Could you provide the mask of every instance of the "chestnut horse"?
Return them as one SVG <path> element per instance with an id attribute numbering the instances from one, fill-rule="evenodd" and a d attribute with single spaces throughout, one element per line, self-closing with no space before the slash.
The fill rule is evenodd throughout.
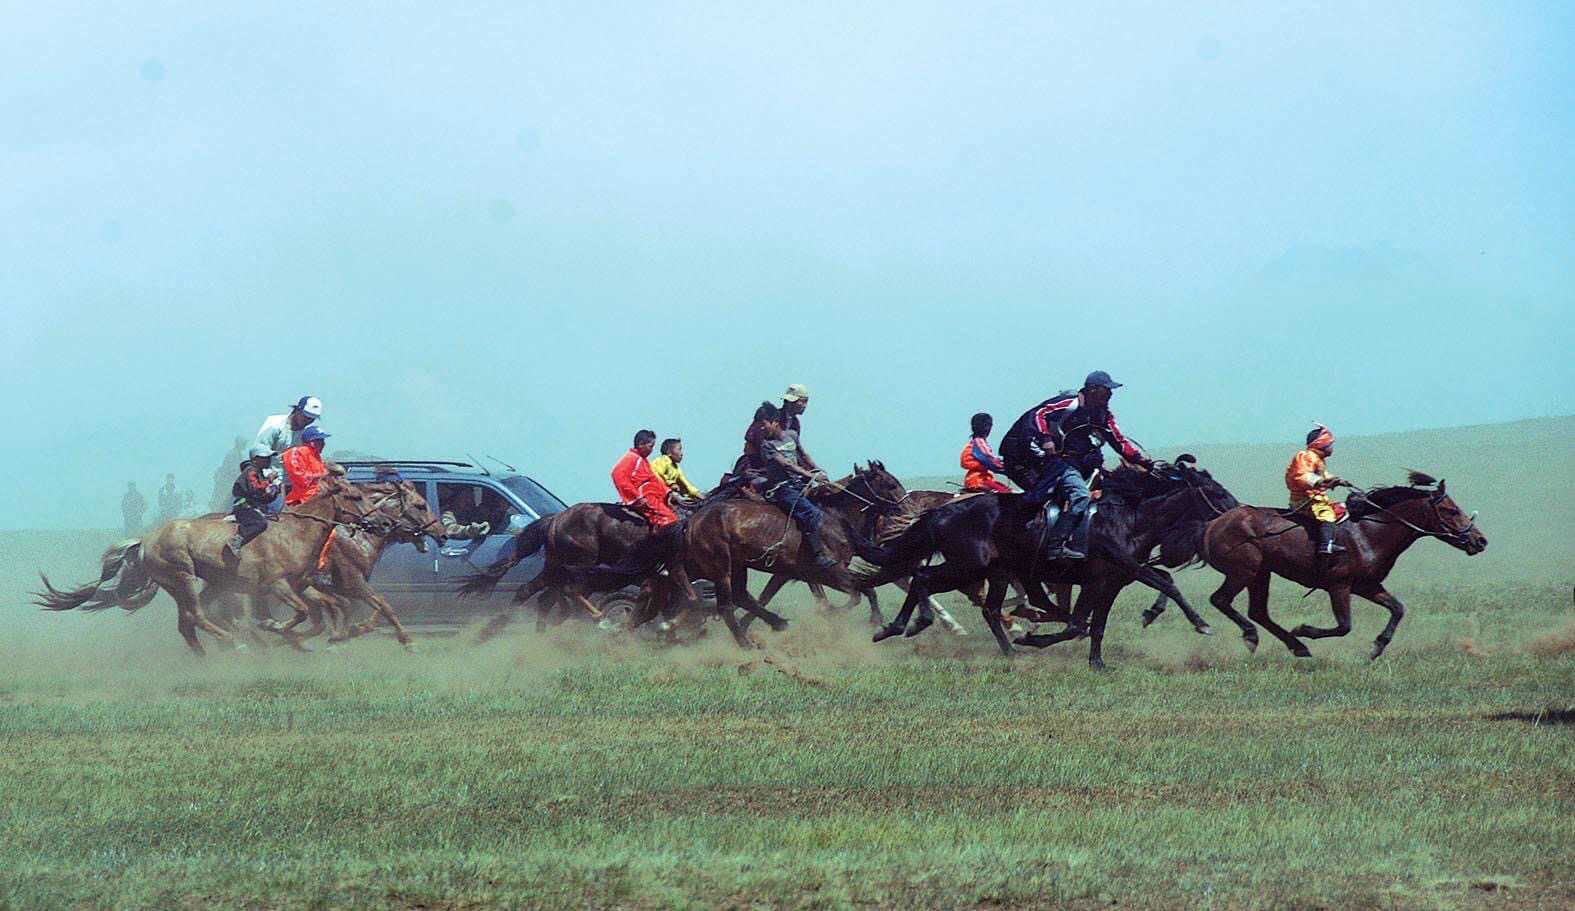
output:
<path id="1" fill-rule="evenodd" d="M 1377 659 L 1387 647 L 1404 615 L 1404 605 L 1382 585 L 1400 555 L 1422 537 L 1434 537 L 1472 556 L 1485 550 L 1487 539 L 1447 493 L 1444 481 L 1411 471 L 1408 485 L 1354 492 L 1348 503 L 1351 518 L 1337 528 L 1336 539 L 1346 548 L 1319 574 L 1310 530 L 1275 509 L 1243 506 L 1230 510 L 1209 524 L 1203 538 L 1202 559 L 1225 575 L 1225 581 L 1209 600 L 1239 627 L 1250 651 L 1259 645 L 1255 623 L 1264 627 L 1298 657 L 1311 656 L 1302 640 L 1345 636 L 1351 631 L 1350 598 L 1354 594 L 1388 609 L 1391 618 L 1375 641 L 1370 658 Z M 1311 588 L 1328 592 L 1336 625 L 1325 628 L 1302 625 L 1288 631 L 1276 624 L 1267 610 L 1271 577 L 1276 574 Z M 1249 621 L 1233 609 L 1232 600 L 1244 589 L 1249 590 Z"/>

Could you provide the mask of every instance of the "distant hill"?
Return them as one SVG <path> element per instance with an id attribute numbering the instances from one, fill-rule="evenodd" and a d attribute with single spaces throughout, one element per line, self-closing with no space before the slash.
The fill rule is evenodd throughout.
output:
<path id="1" fill-rule="evenodd" d="M 1575 582 L 1575 415 L 1504 423 L 1339 438 L 1330 470 L 1363 486 L 1403 483 L 1405 468 L 1414 468 L 1442 478 L 1463 509 L 1480 511 L 1479 525 L 1490 540 L 1488 551 L 1472 559 L 1473 570 L 1510 580 Z M 1200 464 L 1244 502 L 1279 505 L 1284 501 L 1283 471 L 1296 447 L 1293 441 L 1283 444 L 1200 444 L 1155 447 L 1154 454 L 1168 459 L 1186 451 L 1196 455 Z M 1463 555 L 1435 542 L 1422 542 L 1400 567 L 1411 575 L 1438 570 L 1458 571 Z M 955 475 L 904 478 L 910 488 L 951 489 L 962 479 L 960 469 Z"/>

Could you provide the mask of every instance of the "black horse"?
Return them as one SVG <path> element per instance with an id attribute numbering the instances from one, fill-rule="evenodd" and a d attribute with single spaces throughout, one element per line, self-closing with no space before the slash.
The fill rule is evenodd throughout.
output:
<path id="1" fill-rule="evenodd" d="M 1047 561 L 1042 558 L 1041 535 L 1029 524 L 1039 511 L 1017 494 L 991 494 L 967 498 L 926 512 L 907 530 L 878 551 L 880 568 L 872 582 L 906 571 L 914 573 L 909 594 L 896 618 L 875 635 L 875 642 L 902 633 L 913 637 L 932 623 L 927 597 L 985 580 L 990 585 L 982 613 L 1004 655 L 1014 652 L 1000 619 L 1000 605 L 1013 578 L 1026 583 L 1030 595 L 1043 597 L 1042 584 L 1071 583 L 1083 586 L 1073 615 L 1062 633 L 1022 637 L 1017 644 L 1041 647 L 1086 635 L 1091 639 L 1089 664 L 1102 668 L 1102 638 L 1109 609 L 1117 593 L 1137 580 L 1177 603 L 1200 634 L 1210 630 L 1160 565 L 1176 568 L 1196 561 L 1205 524 L 1239 502 L 1205 471 L 1194 468 L 1192 456 L 1183 455 L 1173 464 L 1159 463 L 1151 473 L 1123 467 L 1106 475 L 1101 498 L 1090 528 L 1090 557 L 1082 561 Z M 941 564 L 917 566 L 937 552 L 945 559 Z M 911 627 L 906 626 L 916 607 L 920 614 Z"/>

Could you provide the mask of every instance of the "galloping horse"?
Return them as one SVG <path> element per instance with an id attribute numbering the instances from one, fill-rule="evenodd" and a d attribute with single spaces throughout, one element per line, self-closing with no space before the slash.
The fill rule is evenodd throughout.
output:
<path id="1" fill-rule="evenodd" d="M 1255 623 L 1264 627 L 1298 657 L 1311 656 L 1301 638 L 1343 637 L 1351 631 L 1350 598 L 1353 594 L 1387 608 L 1391 618 L 1375 641 L 1370 657 L 1375 660 L 1385 651 L 1404 615 L 1404 605 L 1381 585 L 1401 554 L 1422 537 L 1434 537 L 1472 556 L 1485 550 L 1488 540 L 1446 492 L 1445 482 L 1415 471 L 1409 473 L 1409 485 L 1355 492 L 1348 502 L 1351 518 L 1336 531 L 1346 552 L 1319 574 L 1309 529 L 1274 509 L 1244 506 L 1230 510 L 1209 524 L 1203 538 L 1202 559 L 1227 577 L 1210 602 L 1240 627 L 1249 650 L 1256 650 L 1258 638 Z M 1323 628 L 1301 625 L 1289 631 L 1276 624 L 1268 612 L 1269 587 L 1273 574 L 1328 592 L 1336 626 Z M 1232 601 L 1243 588 L 1248 589 L 1250 622 L 1233 609 Z"/>
<path id="2" fill-rule="evenodd" d="M 775 505 L 748 499 L 709 500 L 677 527 L 677 534 L 655 536 L 616 565 L 586 565 L 567 568 L 574 578 L 595 585 L 613 587 L 647 579 L 664 564 L 678 580 L 681 592 L 689 579 L 707 579 L 715 583 L 717 610 L 738 643 L 746 648 L 751 646 L 733 611 L 737 605 L 780 631 L 788 621 L 759 605 L 747 589 L 747 570 L 756 569 L 850 593 L 865 588 L 847 566 L 855 554 L 869 558 L 873 547 L 848 518 L 868 513 L 902 512 L 905 492 L 899 480 L 876 461 L 811 496 L 827 515 L 821 531 L 826 552 L 839 562 L 828 568 L 818 568 L 795 523 Z M 652 618 L 659 608 L 654 599 L 631 623 L 636 627 Z M 865 590 L 874 611 L 879 615 L 873 590 Z"/>
<path id="3" fill-rule="evenodd" d="M 442 539 L 442 528 L 417 490 L 407 481 L 389 485 L 373 494 L 332 475 L 324 480 L 318 496 L 282 513 L 269 530 L 243 548 L 238 558 L 225 548 L 235 526 L 220 516 L 173 520 L 158 527 L 145 538 L 127 541 L 110 548 L 102 558 L 100 580 L 68 591 L 56 590 L 44 575 L 44 591 L 36 594 L 36 603 L 48 610 L 100 610 L 115 606 L 131 612 L 147 604 L 161 588 L 176 601 L 178 629 L 192 651 L 201 656 L 205 651 L 196 634 L 199 629 L 226 643 L 234 636 L 206 616 L 201 604 L 229 593 L 272 595 L 292 607 L 296 616 L 278 631 L 294 642 L 293 628 L 307 617 L 312 607 L 302 597 L 308 576 L 327 552 L 331 532 L 345 526 L 383 532 L 397 526 L 412 534 L 429 534 Z"/>
<path id="4" fill-rule="evenodd" d="M 926 601 L 930 594 L 988 581 L 989 589 L 983 614 L 1003 654 L 1013 654 L 999 612 L 1006 588 L 1014 577 L 1027 582 L 1029 598 L 1042 597 L 1039 582 L 1084 585 L 1077 610 L 1066 631 L 1050 636 L 1029 635 L 1016 642 L 1038 647 L 1088 634 L 1091 666 L 1102 667 L 1103 625 L 1115 593 L 1137 580 L 1178 602 L 1200 634 L 1209 628 L 1185 600 L 1167 573 L 1150 564 L 1149 555 L 1158 547 L 1166 565 L 1181 565 L 1194 555 L 1206 521 L 1217 515 L 1215 503 L 1234 508 L 1236 500 L 1204 471 L 1191 468 L 1189 455 L 1149 473 L 1124 468 L 1106 475 L 1105 496 L 1091 526 L 1092 553 L 1086 561 L 1042 561 L 1039 536 L 1029 531 L 1029 522 L 1038 512 L 1018 494 L 980 494 L 931 510 L 889 544 L 876 549 L 880 570 L 865 581 L 883 581 L 905 571 L 914 573 L 908 597 L 894 621 L 875 635 L 876 642 L 898 634 L 915 635 L 931 624 Z M 942 564 L 918 566 L 937 551 L 946 559 Z M 912 628 L 905 628 L 915 606 L 921 611 Z"/>

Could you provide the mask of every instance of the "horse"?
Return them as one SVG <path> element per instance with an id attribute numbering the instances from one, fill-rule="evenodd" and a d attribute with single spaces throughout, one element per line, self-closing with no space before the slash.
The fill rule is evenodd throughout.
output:
<path id="1" fill-rule="evenodd" d="M 1015 644 L 1041 647 L 1085 635 L 1090 638 L 1090 665 L 1102 668 L 1102 638 L 1110 601 L 1123 587 L 1137 580 L 1179 603 L 1198 633 L 1208 633 L 1208 625 L 1190 606 L 1167 573 L 1150 564 L 1150 555 L 1157 547 L 1164 565 L 1181 566 L 1194 557 L 1206 521 L 1215 517 L 1219 506 L 1234 507 L 1238 502 L 1205 471 L 1193 468 L 1191 456 L 1183 456 L 1173 465 L 1158 463 L 1152 473 L 1124 467 L 1106 475 L 1103 498 L 1090 526 L 1091 554 L 1085 561 L 1043 561 L 1041 536 L 1029 527 L 1039 508 L 1025 502 L 1023 494 L 979 494 L 929 511 L 893 541 L 877 548 L 878 571 L 867 581 L 884 580 L 905 570 L 913 574 L 909 594 L 897 618 L 874 636 L 876 642 L 901 634 L 915 636 L 931 624 L 926 601 L 930 594 L 984 581 L 990 584 L 982 614 L 1004 656 L 1015 653 L 999 616 L 1007 585 L 1015 577 L 1027 582 L 1029 598 L 1044 597 L 1039 582 L 1084 585 L 1075 615 L 1061 634 L 1021 636 Z M 938 551 L 946 559 L 942 564 L 917 566 Z M 906 625 L 915 607 L 921 610 L 911 629 Z"/>
<path id="2" fill-rule="evenodd" d="M 973 493 L 969 492 L 957 493 L 938 490 L 909 490 L 906 495 L 907 514 L 883 514 L 875 517 L 873 524 L 865 526 L 863 533 L 874 541 L 881 542 L 889 540 L 906 528 L 914 516 Z M 1056 601 L 1057 611 L 1046 615 L 1033 608 L 1023 609 L 1029 600 L 1022 580 L 1013 579 L 1012 584 L 1018 593 L 1010 610 L 1022 612 L 1024 622 L 1039 622 L 1065 619 L 1069 614 L 1071 586 L 1059 586 Z M 927 601 L 942 626 L 955 634 L 966 635 L 968 630 L 955 620 L 940 602 L 931 596 Z M 757 600 L 765 608 L 790 579 L 784 574 L 774 574 Z M 983 608 L 985 601 L 985 586 L 983 582 L 958 589 L 977 607 Z M 812 585 L 812 591 L 820 608 L 828 610 L 831 606 L 818 586 Z M 847 611 L 857 606 L 864 595 L 856 591 L 839 610 Z M 906 594 L 909 589 L 908 577 L 890 582 Z M 884 624 L 877 608 L 871 615 L 872 623 L 878 627 Z M 1004 617 L 1009 628 L 1016 627 L 1018 619 L 1009 613 Z M 749 617 L 744 622 L 747 629 Z"/>
<path id="3" fill-rule="evenodd" d="M 874 548 L 855 526 L 852 517 L 902 511 L 906 492 L 898 479 L 876 460 L 840 481 L 822 483 L 823 490 L 811 496 L 827 515 L 821 530 L 823 545 L 838 564 L 828 568 L 817 567 L 795 523 L 776 506 L 752 499 L 709 499 L 677 526 L 677 533 L 652 538 L 619 563 L 569 567 L 572 577 L 598 585 L 615 586 L 650 578 L 663 565 L 676 578 L 678 591 L 685 591 L 689 579 L 707 579 L 715 583 L 716 608 L 737 643 L 746 649 L 752 646 L 734 612 L 737 605 L 777 630 L 785 629 L 788 620 L 761 606 L 747 590 L 747 570 L 768 572 L 850 593 L 864 588 L 847 566 L 855 554 L 867 558 Z M 659 609 L 654 599 L 631 620 L 634 628 L 653 618 Z M 864 591 L 877 617 L 878 609 L 873 590 Z"/>
<path id="4" fill-rule="evenodd" d="M 1370 661 L 1383 655 L 1405 613 L 1404 604 L 1381 584 L 1401 555 L 1422 537 L 1434 537 L 1471 556 L 1483 552 L 1488 540 L 1446 492 L 1445 482 L 1412 470 L 1408 484 L 1355 492 L 1348 501 L 1349 519 L 1337 528 L 1337 539 L 1347 549 L 1320 574 L 1309 529 L 1276 509 L 1240 505 L 1209 523 L 1202 540 L 1202 559 L 1227 577 L 1210 598 L 1212 604 L 1239 626 L 1249 650 L 1255 651 L 1259 641 L 1255 624 L 1267 629 L 1297 657 L 1311 656 L 1302 640 L 1345 636 L 1351 631 L 1350 600 L 1352 593 L 1388 609 L 1391 618 L 1373 644 Z M 1274 622 L 1267 607 L 1272 574 L 1329 594 L 1335 625 L 1326 629 L 1302 624 L 1289 632 Z M 1249 592 L 1249 621 L 1231 607 L 1234 599 L 1244 587 Z"/>
<path id="5" fill-rule="evenodd" d="M 44 591 L 35 593 L 35 603 L 47 610 L 100 610 L 115 606 L 132 612 L 148 604 L 161 588 L 176 601 L 178 629 L 191 651 L 200 656 L 205 653 L 196 631 L 201 630 L 228 644 L 234 635 L 207 617 L 201 605 L 228 593 L 267 594 L 282 600 L 296 612 L 293 620 L 276 630 L 296 644 L 293 628 L 309 616 L 311 605 L 301 597 L 310 576 L 329 549 L 330 535 L 338 528 L 355 527 L 376 531 L 394 527 L 443 539 L 443 529 L 411 483 L 399 482 L 394 489 L 370 493 L 333 475 L 323 480 L 319 495 L 280 514 L 265 533 L 247 544 L 237 558 L 224 546 L 235 532 L 233 523 L 218 516 L 167 521 L 142 539 L 132 539 L 110 547 L 102 557 L 100 580 L 67 591 L 56 589 L 42 573 Z"/>
<path id="6" fill-rule="evenodd" d="M 617 504 L 587 501 L 530 523 L 514 537 L 514 546 L 502 554 L 488 568 L 466 579 L 460 589 L 461 597 L 488 596 L 514 566 L 545 548 L 544 566 L 536 576 L 519 587 L 512 600 L 514 604 L 524 604 L 545 591 L 552 599 L 538 609 L 538 627 L 546 625 L 551 607 L 564 602 L 576 602 L 592 616 L 600 615 L 588 595 L 595 589 L 564 571 L 570 565 L 618 563 L 658 532 L 644 518 Z M 512 620 L 512 610 L 505 609 L 490 620 L 478 637 L 478 642 L 491 638 Z"/>

